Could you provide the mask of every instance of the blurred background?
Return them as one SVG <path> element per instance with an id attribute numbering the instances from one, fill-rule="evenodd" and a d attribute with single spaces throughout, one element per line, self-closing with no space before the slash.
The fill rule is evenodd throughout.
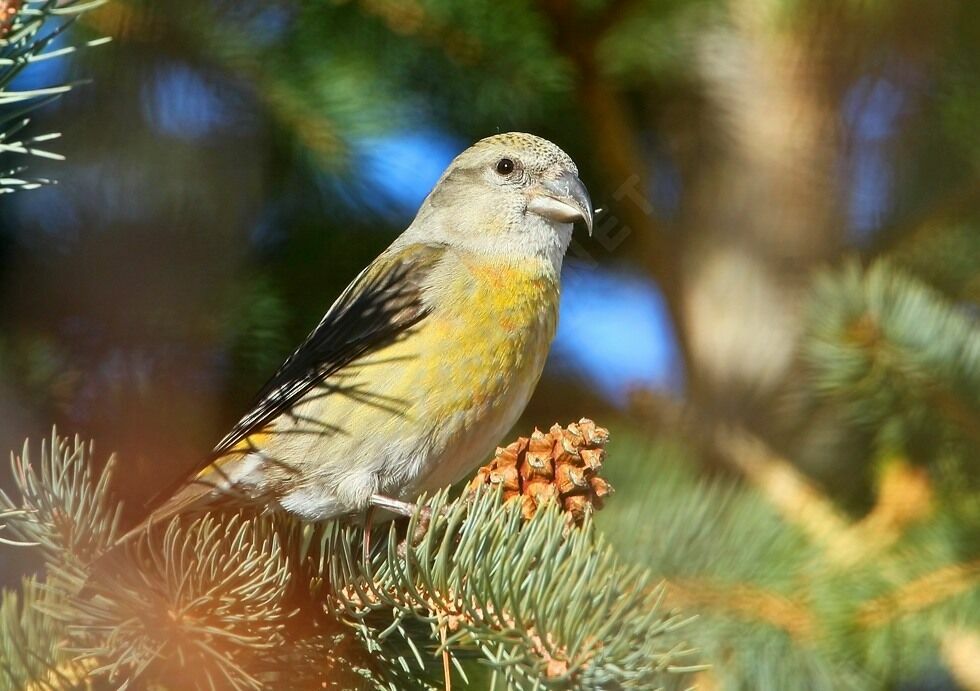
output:
<path id="1" fill-rule="evenodd" d="M 964 563 L 966 583 L 951 594 L 980 612 L 976 583 L 980 575 L 980 339 L 977 327 L 980 263 L 980 13 L 970 0 L 478 0 L 461 4 L 444 0 L 116 0 L 82 17 L 53 47 L 110 35 L 112 43 L 32 66 L 17 78 L 20 89 L 91 79 L 36 114 L 32 129 L 64 133 L 53 146 L 67 161 L 32 160 L 30 171 L 60 184 L 5 197 L 0 205 L 0 448 L 13 449 L 58 429 L 96 439 L 96 449 L 120 456 L 119 492 L 132 510 L 205 454 L 348 282 L 409 223 L 421 201 L 452 157 L 475 140 L 498 131 L 523 130 L 554 140 L 574 158 L 598 208 L 596 237 L 577 236 L 564 270 L 560 329 L 546 373 L 518 431 L 590 416 L 630 441 L 611 449 L 610 472 L 621 488 L 605 524 L 614 543 L 665 575 L 691 566 L 656 554 L 666 541 L 647 489 L 680 472 L 717 501 L 764 506 L 770 528 L 733 534 L 730 544 L 746 546 L 709 567 L 749 582 L 780 574 L 782 586 L 798 588 L 814 558 L 748 549 L 771 529 L 776 550 L 788 554 L 782 530 L 806 536 L 875 519 L 904 538 L 910 524 L 936 537 L 936 568 Z M 786 643 L 774 656 L 796 663 L 801 689 L 836 688 L 845 668 L 853 687 L 980 689 L 978 619 L 953 619 L 925 647 L 914 637 L 862 643 L 880 666 L 841 638 L 812 658 L 797 650 L 795 631 L 764 620 Z M 792 688 L 742 670 L 706 680 L 720 688 Z M 834 615 L 831 586 L 807 596 Z M 4 553 L 6 578 L 24 570 Z"/>

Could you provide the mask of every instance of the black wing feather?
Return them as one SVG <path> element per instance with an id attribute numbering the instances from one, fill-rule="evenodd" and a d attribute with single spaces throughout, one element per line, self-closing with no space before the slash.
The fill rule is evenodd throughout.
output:
<path id="1" fill-rule="evenodd" d="M 315 329 L 261 389 L 248 412 L 215 447 L 210 460 L 224 455 L 238 443 L 296 405 L 309 390 L 356 359 L 395 340 L 424 318 L 427 312 L 422 300 L 422 281 L 445 251 L 445 245 L 414 245 L 390 256 L 383 255 L 357 277 L 332 306 Z"/>

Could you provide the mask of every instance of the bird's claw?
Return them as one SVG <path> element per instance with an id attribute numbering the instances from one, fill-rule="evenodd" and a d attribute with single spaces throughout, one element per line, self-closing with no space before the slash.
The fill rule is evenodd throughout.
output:
<path id="1" fill-rule="evenodd" d="M 397 550 L 398 556 L 404 558 L 407 554 L 409 543 L 413 548 L 419 546 L 428 534 L 431 524 L 433 513 L 432 508 L 428 505 L 424 505 L 417 508 L 416 514 L 417 518 L 411 536 L 408 536 L 399 543 Z M 443 514 L 446 510 L 442 509 L 439 514 Z"/>

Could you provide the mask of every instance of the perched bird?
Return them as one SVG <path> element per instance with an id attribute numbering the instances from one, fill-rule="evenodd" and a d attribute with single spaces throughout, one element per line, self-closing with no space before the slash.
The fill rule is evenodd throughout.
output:
<path id="1" fill-rule="evenodd" d="M 347 287 L 307 338 L 263 388 L 249 410 L 218 444 L 197 477 L 167 491 L 167 498 L 149 518 L 149 523 L 230 500 L 279 508 L 309 520 L 320 520 L 376 507 L 407 514 L 418 494 L 454 483 L 484 460 L 521 414 L 541 374 L 557 322 L 560 268 L 576 221 L 592 229 L 593 209 L 574 162 L 552 142 L 522 132 L 486 137 L 456 157 L 428 195 L 410 226 Z"/>

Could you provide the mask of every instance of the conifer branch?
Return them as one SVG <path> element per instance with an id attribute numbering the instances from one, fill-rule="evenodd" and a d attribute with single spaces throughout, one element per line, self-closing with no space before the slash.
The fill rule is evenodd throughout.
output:
<path id="1" fill-rule="evenodd" d="M 443 492 L 427 503 L 433 517 L 419 544 L 406 546 L 392 526 L 384 551 L 377 551 L 368 565 L 359 558 L 364 533 L 354 526 L 333 530 L 325 537 L 322 550 L 330 556 L 331 597 L 327 602 L 333 614 L 355 625 L 372 650 L 383 655 L 385 638 L 398 637 L 415 654 L 398 657 L 391 665 L 424 670 L 426 660 L 435 660 L 445 649 L 453 655 L 480 653 L 510 688 L 532 688 L 544 682 L 548 686 L 654 688 L 665 684 L 663 673 L 676 669 L 691 655 L 675 633 L 685 620 L 675 612 L 662 611 L 662 587 L 646 588 L 649 574 L 621 565 L 589 522 L 563 537 L 566 521 L 554 503 L 524 524 L 520 502 L 501 503 L 493 492 L 481 492 L 474 500 L 450 502 Z M 420 526 L 418 515 L 409 522 L 408 536 Z M 428 630 L 422 636 L 411 623 L 423 622 Z M 445 646 L 439 645 L 443 626 L 448 632 Z M 417 652 L 430 646 L 430 655 Z"/>
<path id="2" fill-rule="evenodd" d="M 26 441 L 19 455 L 12 455 L 11 466 L 16 490 L 15 499 L 0 489 L 0 516 L 5 520 L 2 525 L 17 542 L 36 546 L 48 562 L 63 566 L 69 564 L 81 565 L 102 552 L 115 540 L 121 510 L 110 499 L 108 489 L 114 460 L 110 458 L 101 472 L 96 472 L 89 461 L 93 452 L 93 443 L 83 443 L 77 435 L 72 441 L 60 437 L 55 429 L 49 439 L 41 442 L 38 460 L 32 462 L 30 445 Z"/>
<path id="3" fill-rule="evenodd" d="M 0 156 L 16 155 L 57 160 L 63 160 L 63 156 L 38 146 L 59 137 L 57 132 L 22 138 L 18 137 L 30 122 L 29 113 L 69 92 L 77 84 L 71 83 L 48 85 L 32 89 L 17 89 L 13 87 L 14 81 L 29 65 L 45 60 L 61 58 L 75 51 L 75 46 L 51 48 L 55 41 L 68 30 L 80 15 L 102 4 L 106 0 L 69 0 L 63 3 L 52 0 L 25 0 L 0 2 L 0 103 L 5 109 L 0 115 Z M 26 167 L 22 165 L 10 167 L 4 162 L 0 167 L 0 194 L 37 188 L 52 182 L 48 179 L 21 176 Z M 109 39 L 98 39 L 86 42 L 84 46 L 89 47 L 103 44 Z"/>
<path id="4" fill-rule="evenodd" d="M 820 625 L 811 609 L 796 599 L 749 584 L 718 583 L 704 579 L 681 581 L 671 580 L 666 583 L 666 603 L 685 609 L 696 610 L 709 609 L 716 612 L 731 614 L 746 620 L 763 622 L 784 631 L 800 643 L 805 644 L 814 640 L 822 633 Z"/>
<path id="5" fill-rule="evenodd" d="M 825 274 L 817 280 L 810 312 L 805 354 L 813 375 L 806 380 L 818 396 L 841 403 L 854 423 L 888 430 L 895 425 L 883 424 L 888 418 L 905 421 L 908 433 L 954 426 L 962 440 L 980 449 L 980 342 L 980 332 L 975 319 L 908 274 L 885 261 L 878 261 L 865 271 L 854 262 L 835 274 Z M 940 416 L 944 424 L 936 424 L 935 418 Z"/>
<path id="6" fill-rule="evenodd" d="M 869 628 L 880 627 L 899 617 L 906 616 L 941 603 L 980 587 L 980 558 L 970 562 L 945 566 L 901 585 L 893 591 L 867 603 L 858 614 L 857 620 L 860 625 Z"/>
<path id="7" fill-rule="evenodd" d="M 32 579 L 25 579 L 19 592 L 4 590 L 0 602 L 0 687 L 38 691 L 52 689 L 70 690 L 84 688 L 90 667 L 83 662 L 73 660 L 59 647 L 68 635 L 61 623 L 45 615 L 44 611 L 61 605 L 60 596 L 55 592 L 41 586 Z"/>
<path id="8" fill-rule="evenodd" d="M 52 436 L 35 460 L 28 445 L 14 460 L 16 495 L 0 495 L 0 515 L 14 540 L 33 545 L 46 558 L 45 599 L 30 610 L 60 635 L 44 642 L 54 653 L 32 673 L 35 680 L 57 673 L 66 660 L 75 660 L 91 679 L 103 679 L 118 688 L 135 688 L 158 680 L 187 687 L 268 688 L 288 667 L 297 678 L 314 679 L 332 664 L 375 689 L 436 686 L 447 660 L 465 681 L 464 661 L 480 657 L 509 688 L 573 687 L 673 688 L 698 666 L 680 636 L 685 617 L 661 606 L 663 587 L 649 587 L 650 574 L 620 562 L 584 513 L 581 527 L 571 527 L 555 496 L 528 517 L 521 502 L 502 502 L 498 493 L 486 487 L 452 502 L 446 490 L 437 494 L 412 517 L 404 534 L 393 524 L 365 563 L 362 556 L 363 528 L 347 524 L 307 525 L 280 513 L 257 516 L 208 514 L 191 520 L 176 520 L 113 551 L 120 509 L 110 497 L 111 462 L 102 473 L 92 471 L 91 445 Z M 567 440 L 557 426 L 553 452 L 570 465 L 582 453 L 597 463 L 591 432 Z M 365 646 L 359 656 L 343 636 L 346 623 Z M 16 648 L 0 651 L 4 659 L 15 659 Z"/>
<path id="9" fill-rule="evenodd" d="M 664 397 L 650 394 L 638 394 L 633 402 L 665 428 L 679 430 L 707 446 L 709 452 L 727 463 L 759 491 L 789 524 L 796 525 L 817 544 L 822 545 L 833 558 L 844 560 L 866 552 L 867 546 L 851 533 L 852 525 L 829 497 L 812 482 L 789 460 L 779 455 L 764 441 L 741 426 L 720 423 L 694 409 L 679 405 Z"/>

